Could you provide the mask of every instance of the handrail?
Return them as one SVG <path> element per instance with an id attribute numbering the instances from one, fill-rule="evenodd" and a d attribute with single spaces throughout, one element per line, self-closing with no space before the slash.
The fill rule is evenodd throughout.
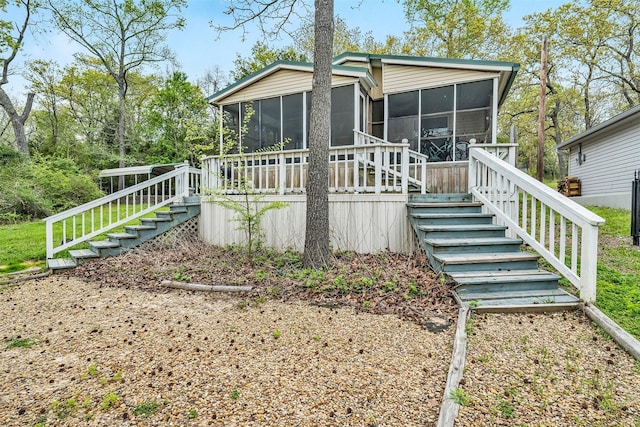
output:
<path id="1" fill-rule="evenodd" d="M 53 258 L 56 253 L 88 240 L 96 236 L 146 214 L 179 199 L 190 195 L 190 190 L 198 193 L 200 184 L 200 170 L 185 165 L 176 166 L 175 170 L 103 197 L 45 218 L 46 232 L 46 253 L 47 259 Z M 61 242 L 57 247 L 54 243 L 54 224 L 58 224 L 61 229 L 57 230 Z M 123 207 L 125 212 L 120 212 Z M 69 234 L 67 228 L 71 229 Z"/>
<path id="2" fill-rule="evenodd" d="M 580 298 L 586 302 L 594 302 L 596 294 L 598 227 L 604 223 L 603 219 L 582 206 L 555 191 L 497 157 L 477 147 L 469 152 L 469 186 L 471 194 L 480 201 L 506 225 L 544 258 L 580 291 Z"/>
<path id="3" fill-rule="evenodd" d="M 405 165 L 408 173 L 407 178 L 409 182 L 420 187 L 422 195 L 426 193 L 427 172 L 426 171 L 429 156 L 410 149 L 408 151 L 409 156 L 407 163 L 402 163 Z M 388 141 L 365 133 L 354 129 L 354 145 L 387 144 L 393 144 Z M 395 174 L 398 171 L 389 170 L 384 172 Z"/>
<path id="4" fill-rule="evenodd" d="M 338 192 L 368 193 L 395 192 L 408 193 L 408 183 L 416 184 L 426 193 L 426 177 L 427 157 L 409 150 L 409 144 L 393 144 L 365 134 L 356 132 L 356 145 L 329 147 L 329 192 Z M 207 156 L 202 158 L 203 170 L 203 187 L 214 189 L 214 192 L 237 193 L 247 189 L 259 193 L 300 193 L 305 191 L 309 151 L 305 149 L 239 154 L 221 156 Z M 366 137 L 367 143 L 362 143 Z"/>

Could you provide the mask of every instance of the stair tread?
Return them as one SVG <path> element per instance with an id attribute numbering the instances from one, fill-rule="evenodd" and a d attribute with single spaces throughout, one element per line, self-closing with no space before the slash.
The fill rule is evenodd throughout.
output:
<path id="1" fill-rule="evenodd" d="M 463 246 L 484 245 L 507 244 L 521 244 L 523 240 L 506 237 L 488 237 L 470 238 L 466 237 L 462 238 L 432 238 L 426 237 L 424 242 L 432 246 Z"/>
<path id="2" fill-rule="evenodd" d="M 576 299 L 564 301 L 560 301 L 553 303 L 543 303 L 528 299 L 517 299 L 513 300 L 507 300 L 493 301 L 493 300 L 482 302 L 471 308 L 478 313 L 506 313 L 529 312 L 545 312 L 543 313 L 573 310 L 579 308 L 583 303 Z M 468 306 L 469 304 L 464 304 Z"/>
<path id="3" fill-rule="evenodd" d="M 47 266 L 52 270 L 75 268 L 77 265 L 76 261 L 71 258 L 56 258 L 52 259 L 47 259 Z"/>
<path id="4" fill-rule="evenodd" d="M 484 272 L 461 272 L 449 273 L 450 277 L 457 281 L 465 279 L 481 278 L 494 277 L 498 278 L 507 276 L 512 277 L 521 276 L 525 277 L 546 276 L 554 276 L 559 279 L 561 277 L 559 276 L 541 269 L 537 269 L 533 270 L 520 270 L 516 271 Z"/>
<path id="5" fill-rule="evenodd" d="M 99 249 L 104 248 L 113 248 L 120 247 L 119 243 L 112 242 L 108 240 L 102 240 L 100 241 L 90 241 L 89 244 L 91 246 Z"/>
<path id="6" fill-rule="evenodd" d="M 128 233 L 111 233 L 107 234 L 108 237 L 118 239 L 134 239 L 138 237 L 137 235 Z"/>
<path id="7" fill-rule="evenodd" d="M 475 300 L 474 306 L 476 307 L 487 308 L 492 306 L 504 308 L 509 306 L 513 307 L 517 306 L 521 307 L 526 306 L 541 306 L 550 307 L 555 305 L 572 304 L 576 304 L 580 303 L 579 299 L 569 294 L 564 295 L 549 297 L 519 297 L 499 299 L 491 299 Z M 550 301 L 552 297 L 554 301 Z M 467 301 L 462 302 L 466 303 Z"/>
<path id="8" fill-rule="evenodd" d="M 141 222 L 167 222 L 171 221 L 171 218 L 163 217 L 153 217 L 151 218 L 141 218 Z"/>
<path id="9" fill-rule="evenodd" d="M 407 205 L 408 207 L 425 208 L 436 207 L 440 208 L 445 207 L 452 207 L 450 208 L 459 207 L 481 207 L 483 203 L 477 202 L 467 202 L 461 201 L 463 202 L 408 202 Z"/>
<path id="10" fill-rule="evenodd" d="M 445 231 L 452 230 L 450 231 L 485 230 L 504 230 L 508 227 L 494 224 L 455 224 L 457 225 L 449 224 L 445 225 L 418 225 L 418 228 L 423 231 Z"/>
<path id="11" fill-rule="evenodd" d="M 143 225 L 136 225 L 132 226 L 125 226 L 125 229 L 140 230 L 155 230 L 156 228 L 155 226 Z"/>
<path id="12" fill-rule="evenodd" d="M 560 277 L 551 273 L 546 274 L 532 275 L 512 275 L 506 274 L 498 276 L 479 275 L 475 277 L 458 278 L 454 279 L 457 283 L 459 287 L 465 286 L 482 285 L 510 284 L 544 282 L 551 282 L 558 281 Z M 519 270 L 511 270 L 506 273 L 514 273 Z"/>
<path id="13" fill-rule="evenodd" d="M 69 253 L 70 254 L 72 258 L 76 259 L 81 258 L 81 259 L 88 258 L 95 258 L 99 257 L 99 254 L 89 249 L 80 249 L 78 250 L 70 250 Z"/>
<path id="14" fill-rule="evenodd" d="M 435 254 L 434 257 L 447 264 L 472 264 L 476 263 L 501 262 L 535 260 L 539 259 L 538 255 L 522 252 L 506 252 L 502 253 L 486 254 L 479 253 L 481 254 Z"/>
<path id="15" fill-rule="evenodd" d="M 572 296 L 562 289 L 557 288 L 553 289 L 542 289 L 520 290 L 503 291 L 481 292 L 467 291 L 457 292 L 457 293 L 461 300 L 465 301 L 478 300 L 497 300 L 519 298 L 538 298 L 542 299 L 559 296 Z"/>
<path id="16" fill-rule="evenodd" d="M 479 213 L 469 212 L 471 213 L 414 213 L 410 214 L 415 218 L 421 219 L 442 218 L 491 218 L 495 216 L 493 214 Z"/>

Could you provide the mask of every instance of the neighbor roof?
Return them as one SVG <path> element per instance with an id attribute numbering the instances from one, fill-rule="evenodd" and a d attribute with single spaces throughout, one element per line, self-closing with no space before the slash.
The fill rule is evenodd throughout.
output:
<path id="1" fill-rule="evenodd" d="M 557 145 L 557 149 L 568 149 L 582 142 L 587 138 L 591 136 L 595 136 L 605 131 L 609 131 L 611 127 L 637 118 L 636 116 L 640 117 L 640 105 L 639 105 L 615 116 L 610 119 L 595 126 Z"/>

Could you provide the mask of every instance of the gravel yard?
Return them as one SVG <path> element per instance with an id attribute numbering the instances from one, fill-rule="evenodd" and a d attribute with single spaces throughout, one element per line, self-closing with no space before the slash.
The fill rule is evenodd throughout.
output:
<path id="1" fill-rule="evenodd" d="M 409 256 L 343 256 L 321 275 L 282 263 L 269 253 L 248 262 L 235 251 L 192 246 L 180 249 L 131 252 L 120 257 L 92 262 L 67 273 L 0 287 L 0 426 L 69 426 L 200 425 L 229 426 L 431 426 L 437 421 L 452 350 L 456 308 L 448 294 L 447 284 Z M 472 315 L 467 326 L 469 344 L 463 380 L 456 394 L 463 403 L 456 426 L 530 425 L 640 426 L 640 365 L 578 312 L 549 314 Z M 229 285 L 253 285 L 253 292 L 242 294 L 214 294 L 177 290 L 159 286 L 166 279 Z M 287 262 L 297 262 L 289 253 Z"/>
<path id="2" fill-rule="evenodd" d="M 474 315 L 468 324 L 469 342 L 464 378 L 460 387 L 469 400 L 468 405 L 461 408 L 456 424 L 462 426 L 640 426 L 640 364 L 595 327 L 581 311 L 550 314 L 496 314 Z"/>
<path id="3" fill-rule="evenodd" d="M 61 275 L 22 283 L 1 293 L 0 314 L 3 320 L 0 331 L 5 347 L 0 353 L 0 426 L 30 426 L 46 420 L 46 425 L 165 425 L 280 426 L 354 425 L 422 426 L 435 424 L 446 379 L 454 327 L 437 334 L 395 316 L 358 313 L 351 308 L 325 308 L 303 303 L 268 302 L 243 305 L 240 298 L 174 290 L 162 293 L 148 290 L 106 287 Z M 33 346 L 6 349 L 16 338 L 33 340 Z"/>

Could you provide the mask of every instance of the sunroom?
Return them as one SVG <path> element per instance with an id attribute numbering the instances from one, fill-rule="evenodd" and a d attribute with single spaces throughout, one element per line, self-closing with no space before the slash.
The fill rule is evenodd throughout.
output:
<path id="1" fill-rule="evenodd" d="M 463 193 L 468 191 L 468 165 L 469 147 L 475 145 L 511 159 L 516 158 L 513 144 L 496 144 L 498 108 L 504 100 L 519 68 L 515 63 L 352 53 L 344 53 L 333 60 L 329 178 L 330 206 L 336 220 L 332 230 L 335 247 L 352 249 L 393 248 L 408 251 L 407 241 L 390 242 L 396 237 L 407 235 L 396 229 L 408 227 L 405 206 L 409 192 L 429 193 Z M 217 107 L 223 120 L 217 153 L 203 158 L 203 187 L 210 189 L 211 194 L 241 194 L 248 190 L 286 201 L 290 207 L 272 217 L 274 224 L 267 230 L 279 230 L 266 238 L 269 244 L 276 247 L 300 247 L 304 221 L 313 63 L 278 61 L 210 96 L 207 101 Z M 242 241 L 226 224 L 232 216 L 214 203 L 204 203 L 203 216 L 210 219 L 203 232 L 207 240 L 224 244 Z M 360 218 L 377 218 L 377 230 L 362 231 Z M 367 243 L 367 232 L 374 241 Z"/>
<path id="2" fill-rule="evenodd" d="M 347 52 L 334 59 L 332 88 L 331 131 L 331 147 L 343 147 L 375 142 L 408 144 L 411 162 L 429 161 L 427 184 L 429 191 L 444 192 L 464 191 L 465 179 L 443 186 L 444 175 L 460 175 L 465 167 L 470 144 L 496 144 L 498 108 L 504 100 L 519 68 L 517 64 L 505 62 L 449 59 L 352 53 Z M 208 101 L 218 107 L 224 123 L 219 136 L 219 156 L 240 152 L 244 154 L 307 149 L 308 143 L 313 65 L 309 63 L 278 61 L 209 97 Z M 290 159 L 289 162 L 300 162 L 304 159 Z M 422 173 L 420 168 L 414 168 L 413 173 Z M 305 181 L 298 179 L 298 185 Z"/>

